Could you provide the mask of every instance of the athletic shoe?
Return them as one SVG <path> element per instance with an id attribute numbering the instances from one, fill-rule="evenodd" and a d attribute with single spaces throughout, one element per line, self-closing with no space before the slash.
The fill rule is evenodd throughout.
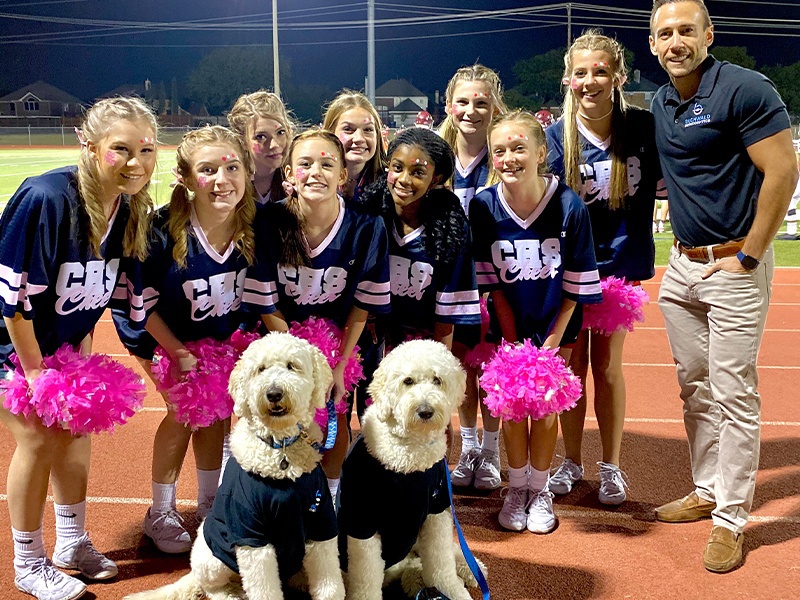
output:
<path id="1" fill-rule="evenodd" d="M 83 582 L 56 569 L 52 562 L 45 557 L 26 559 L 23 574 L 17 574 L 14 581 L 17 589 L 33 596 L 39 600 L 74 600 L 84 595 L 88 588 Z"/>
<path id="2" fill-rule="evenodd" d="M 151 506 L 147 512 L 144 522 L 144 534 L 151 538 L 158 549 L 162 552 L 170 554 L 176 554 L 188 552 L 192 545 L 191 537 L 183 525 L 183 519 L 177 511 L 173 510 L 162 512 L 155 511 Z"/>
<path id="3" fill-rule="evenodd" d="M 618 505 L 626 500 L 626 493 L 625 489 L 629 487 L 627 480 L 627 475 L 617 466 L 610 463 L 598 462 L 600 469 L 599 473 L 600 477 L 599 500 L 602 504 L 609 505 Z"/>
<path id="4" fill-rule="evenodd" d="M 538 492 L 530 491 L 530 501 L 526 524 L 527 529 L 533 533 L 541 534 L 545 534 L 554 530 L 556 526 L 556 519 L 553 508 L 553 494 L 547 489 Z"/>
<path id="5" fill-rule="evenodd" d="M 474 488 L 481 490 L 493 490 L 498 488 L 501 483 L 500 468 L 500 458 L 497 452 L 481 449 L 474 476 Z"/>
<path id="6" fill-rule="evenodd" d="M 451 473 L 451 482 L 454 487 L 467 487 L 472 485 L 474 478 L 477 465 L 480 460 L 480 448 L 477 447 L 461 454 L 458 463 Z"/>
<path id="7" fill-rule="evenodd" d="M 498 517 L 499 524 L 506 529 L 514 531 L 521 531 L 525 529 L 527 520 L 528 487 L 508 487 L 505 491 L 506 493 L 503 506 Z"/>
<path id="8" fill-rule="evenodd" d="M 785 233 L 777 235 L 775 239 L 779 240 L 790 241 L 796 241 L 800 238 L 796 235 L 791 234 L 787 233 Z"/>
<path id="9" fill-rule="evenodd" d="M 117 575 L 118 569 L 116 564 L 95 549 L 87 533 L 81 537 L 62 548 L 56 547 L 53 554 L 52 561 L 55 566 L 64 569 L 76 570 L 89 579 L 98 580 L 110 579 Z"/>
<path id="10" fill-rule="evenodd" d="M 558 495 L 564 495 L 569 493 L 573 488 L 576 483 L 582 479 L 584 472 L 583 467 L 575 463 L 570 458 L 565 458 L 561 464 L 550 477 L 548 487 L 551 492 Z"/>
<path id="11" fill-rule="evenodd" d="M 202 520 L 207 517 L 211 509 L 213 503 L 213 499 L 206 498 L 202 501 L 198 503 L 197 513 L 196 513 L 198 520 Z"/>
<path id="12" fill-rule="evenodd" d="M 659 222 L 657 228 L 657 232 L 660 233 L 664 233 L 665 229 L 665 226 L 663 222 Z"/>

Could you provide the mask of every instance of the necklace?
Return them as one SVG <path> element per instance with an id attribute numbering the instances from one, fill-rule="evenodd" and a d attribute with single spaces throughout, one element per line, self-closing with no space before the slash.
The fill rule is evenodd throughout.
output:
<path id="1" fill-rule="evenodd" d="M 611 115 L 614 109 L 613 106 L 612 107 L 606 114 L 599 117 L 590 117 L 580 111 L 578 111 L 578 115 L 583 118 L 587 120 L 594 121 L 599 121 L 604 119 Z"/>

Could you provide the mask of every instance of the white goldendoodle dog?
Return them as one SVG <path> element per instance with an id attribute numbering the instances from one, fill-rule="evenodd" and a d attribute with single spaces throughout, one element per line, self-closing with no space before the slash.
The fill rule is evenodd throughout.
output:
<path id="1" fill-rule="evenodd" d="M 362 428 L 363 436 L 356 441 L 344 464 L 341 482 L 339 520 L 341 561 L 346 564 L 347 597 L 356 600 L 381 600 L 383 584 L 400 577 L 406 594 L 413 595 L 421 586 L 434 587 L 453 600 L 467 600 L 471 597 L 464 584 L 476 585 L 460 550 L 454 545 L 450 498 L 447 485 L 446 430 L 452 413 L 464 397 L 466 376 L 458 361 L 443 344 L 428 340 L 412 340 L 399 345 L 382 360 L 368 389 L 373 401 L 364 414 Z"/>
<path id="2" fill-rule="evenodd" d="M 315 446 L 321 439 L 321 432 L 313 420 L 316 409 L 325 407 L 325 399 L 332 382 L 332 373 L 322 353 L 309 343 L 285 333 L 272 333 L 250 345 L 237 364 L 230 378 L 229 391 L 234 401 L 234 412 L 239 418 L 231 434 L 231 457 L 211 511 L 199 530 L 191 554 L 191 572 L 174 584 L 153 591 L 129 596 L 130 600 L 209 598 L 213 600 L 244 598 L 251 600 L 275 600 L 283 598 L 283 584 L 304 570 L 308 583 L 308 590 L 314 600 L 338 600 L 346 597 L 338 556 L 336 518 L 326 479 L 319 464 L 320 455 Z"/>

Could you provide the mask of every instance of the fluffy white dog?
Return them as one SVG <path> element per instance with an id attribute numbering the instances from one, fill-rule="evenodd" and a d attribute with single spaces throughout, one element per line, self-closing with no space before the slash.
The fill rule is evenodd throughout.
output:
<path id="1" fill-rule="evenodd" d="M 467 600 L 471 597 L 464 584 L 476 585 L 460 550 L 454 546 L 450 499 L 447 486 L 448 470 L 444 459 L 446 452 L 446 429 L 452 413 L 464 397 L 466 376 L 458 361 L 443 344 L 428 340 L 414 340 L 401 344 L 386 356 L 375 373 L 369 391 L 373 402 L 363 414 L 363 435 L 354 445 L 344 464 L 340 490 L 340 551 L 347 564 L 347 597 L 356 600 L 381 600 L 383 584 L 400 577 L 407 594 L 412 595 L 422 586 L 435 587 L 453 600 Z"/>
<path id="2" fill-rule="evenodd" d="M 234 401 L 234 412 L 239 418 L 231 435 L 232 456 L 210 513 L 199 529 L 191 554 L 191 572 L 174 584 L 153 591 L 129 596 L 130 600 L 172 600 L 207 597 L 213 600 L 246 598 L 250 600 L 278 600 L 283 598 L 282 583 L 304 570 L 313 600 L 341 600 L 345 595 L 338 555 L 336 518 L 326 479 L 319 465 L 320 455 L 314 445 L 322 439 L 319 428 L 313 421 L 315 409 L 325 407 L 326 394 L 332 382 L 332 373 L 322 353 L 309 343 L 285 333 L 272 333 L 252 344 L 243 354 L 230 377 L 229 391 Z"/>

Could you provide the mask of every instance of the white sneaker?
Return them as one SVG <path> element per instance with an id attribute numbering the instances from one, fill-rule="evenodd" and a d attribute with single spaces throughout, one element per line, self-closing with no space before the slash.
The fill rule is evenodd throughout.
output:
<path id="1" fill-rule="evenodd" d="M 118 572 L 117 565 L 95 549 L 86 532 L 82 537 L 62 548 L 56 547 L 53 554 L 52 561 L 55 566 L 64 569 L 78 570 L 81 574 L 90 579 L 97 580 L 105 580 L 115 577 Z"/>
<path id="2" fill-rule="evenodd" d="M 541 534 L 545 534 L 554 530 L 556 526 L 556 518 L 554 513 L 552 500 L 554 495 L 547 489 L 538 492 L 530 491 L 530 502 L 528 512 L 526 525 L 527 529 L 533 533 Z"/>
<path id="3" fill-rule="evenodd" d="M 451 473 L 451 482 L 454 487 L 469 487 L 473 482 L 476 468 L 480 460 L 480 448 L 476 447 L 460 455 L 458 463 Z"/>
<path id="4" fill-rule="evenodd" d="M 14 582 L 18 590 L 31 595 L 40 600 L 74 600 L 84 595 L 88 588 L 83 582 L 56 569 L 52 562 L 45 557 L 26 559 L 22 575 L 17 573 Z"/>
<path id="5" fill-rule="evenodd" d="M 474 476 L 474 488 L 481 490 L 493 490 L 500 487 L 501 482 L 499 453 L 481 449 Z"/>
<path id="6" fill-rule="evenodd" d="M 527 520 L 528 488 L 526 487 L 509 487 L 505 489 L 506 493 L 503 505 L 498 517 L 499 524 L 506 529 L 514 531 L 521 531 L 525 529 Z"/>
<path id="7" fill-rule="evenodd" d="M 629 487 L 627 480 L 627 475 L 617 466 L 610 463 L 598 462 L 600 469 L 599 473 L 600 477 L 600 486 L 598 496 L 600 503 L 607 505 L 618 505 L 626 500 L 626 493 L 625 489 Z"/>
<path id="8" fill-rule="evenodd" d="M 171 510 L 164 512 L 155 511 L 151 506 L 147 512 L 143 526 L 145 535 L 151 538 L 158 549 L 162 552 L 170 554 L 176 554 L 188 552 L 191 548 L 192 542 L 190 535 L 183 525 L 183 519 L 177 511 Z"/>
<path id="9" fill-rule="evenodd" d="M 584 474 L 584 470 L 582 466 L 575 463 L 570 458 L 566 458 L 550 477 L 548 486 L 549 490 L 555 494 L 562 495 L 568 494 L 573 488 L 576 483 L 581 480 Z"/>

